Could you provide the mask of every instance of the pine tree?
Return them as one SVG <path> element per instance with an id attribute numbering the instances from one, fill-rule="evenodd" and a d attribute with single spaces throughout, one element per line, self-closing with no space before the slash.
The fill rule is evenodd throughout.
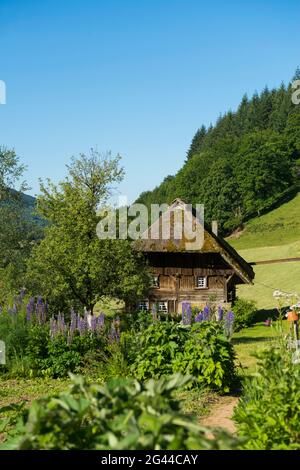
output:
<path id="1" fill-rule="evenodd" d="M 203 124 L 200 129 L 198 129 L 192 140 L 192 142 L 189 149 L 187 153 L 187 160 L 191 158 L 194 154 L 199 153 L 200 150 L 201 152 L 202 147 L 206 134 L 206 128 Z"/>

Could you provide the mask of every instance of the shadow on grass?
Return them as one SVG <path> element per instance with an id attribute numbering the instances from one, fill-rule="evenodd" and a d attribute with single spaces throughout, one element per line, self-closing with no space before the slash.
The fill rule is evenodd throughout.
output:
<path id="1" fill-rule="evenodd" d="M 278 309 L 274 308 L 275 309 L 261 309 L 256 312 L 255 318 L 255 322 L 263 322 L 270 318 L 270 319 L 275 320 L 277 320 L 279 317 L 279 313 Z M 281 313 L 284 314 L 290 309 L 288 307 L 284 307 Z"/>
<path id="2" fill-rule="evenodd" d="M 273 338 L 268 336 L 258 337 L 240 336 L 242 337 L 234 338 L 233 337 L 232 343 L 236 345 L 239 344 L 257 343 L 260 342 L 272 341 L 273 339 Z"/>

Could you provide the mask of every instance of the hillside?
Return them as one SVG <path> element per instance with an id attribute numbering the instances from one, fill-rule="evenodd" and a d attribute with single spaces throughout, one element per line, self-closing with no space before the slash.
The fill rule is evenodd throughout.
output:
<path id="1" fill-rule="evenodd" d="M 286 86 L 282 84 L 279 88 L 270 90 L 266 86 L 260 94 L 256 93 L 250 98 L 244 96 L 236 111 L 229 111 L 219 118 L 214 126 L 206 127 L 202 125 L 193 138 L 184 164 L 177 174 L 167 176 L 162 183 L 151 191 L 147 191 L 141 194 L 137 201 L 145 204 L 149 207 L 151 203 L 169 203 L 177 197 L 193 204 L 202 203 L 205 207 L 205 219 L 209 223 L 214 219 L 218 220 L 221 234 L 228 234 L 248 220 L 255 217 L 274 205 L 289 189 L 298 183 L 300 171 L 300 107 L 291 102 L 292 88 L 290 83 Z M 300 78 L 300 70 L 298 69 L 294 78 Z"/>
<path id="2" fill-rule="evenodd" d="M 285 258 L 300 257 L 300 223 L 299 219 L 300 207 L 300 191 L 293 199 L 270 212 L 260 217 L 254 219 L 245 224 L 244 230 L 240 232 L 237 239 L 237 234 L 226 239 L 247 261 L 251 262 Z M 263 308 L 268 309 L 276 307 L 276 302 L 273 297 L 274 290 L 279 290 L 290 293 L 295 292 L 300 295 L 300 262 L 292 262 L 260 265 L 254 266 L 255 276 L 254 286 L 238 286 L 238 296 L 254 300 L 257 302 L 259 308 Z"/>
<path id="3" fill-rule="evenodd" d="M 238 250 L 242 250 L 252 248 L 265 247 L 292 244 L 300 240 L 300 221 L 299 217 L 300 211 L 300 191 L 292 200 L 283 204 L 279 207 L 266 214 L 255 218 L 246 223 L 242 232 L 239 232 L 235 235 L 228 237 L 228 241 Z M 292 256 L 295 250 L 292 248 L 288 256 Z"/>
<path id="4" fill-rule="evenodd" d="M 22 198 L 24 202 L 29 209 L 31 207 L 34 208 L 36 203 L 36 199 L 32 196 L 26 194 L 22 194 Z"/>

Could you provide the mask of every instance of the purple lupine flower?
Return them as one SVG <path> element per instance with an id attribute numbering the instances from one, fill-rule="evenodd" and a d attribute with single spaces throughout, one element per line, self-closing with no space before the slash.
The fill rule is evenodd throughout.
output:
<path id="1" fill-rule="evenodd" d="M 217 319 L 218 321 L 222 321 L 223 317 L 223 310 L 221 306 L 219 304 L 217 312 Z"/>
<path id="2" fill-rule="evenodd" d="M 77 328 L 81 336 L 83 334 L 84 328 L 84 323 L 83 325 L 82 321 L 80 317 L 77 324 Z"/>
<path id="3" fill-rule="evenodd" d="M 99 331 L 103 330 L 105 321 L 105 317 L 104 313 L 101 313 L 97 318 L 97 330 Z"/>
<path id="4" fill-rule="evenodd" d="M 57 323 L 58 331 L 63 334 L 64 333 L 65 333 L 66 328 L 64 314 L 63 315 L 60 311 L 58 314 L 57 321 Z"/>
<path id="5" fill-rule="evenodd" d="M 206 305 L 203 310 L 203 319 L 204 321 L 208 321 L 210 318 L 210 307 L 207 305 Z"/>
<path id="6" fill-rule="evenodd" d="M 31 297 L 28 302 L 26 308 L 26 320 L 29 321 L 30 321 L 34 312 L 34 298 Z"/>
<path id="7" fill-rule="evenodd" d="M 229 323 L 233 323 L 234 319 L 234 313 L 232 311 L 228 311 L 228 312 L 226 316 L 226 321 L 231 322 Z"/>
<path id="8" fill-rule="evenodd" d="M 19 298 L 21 302 L 24 298 L 26 293 L 26 289 L 24 288 L 22 288 L 19 294 Z"/>
<path id="9" fill-rule="evenodd" d="M 23 287 L 19 293 L 15 300 L 16 304 L 19 306 L 21 306 L 23 300 L 25 296 L 26 291 Z"/>
<path id="10" fill-rule="evenodd" d="M 77 313 L 76 320 L 76 327 L 79 332 L 80 326 L 81 318 L 79 313 L 78 315 Z"/>
<path id="11" fill-rule="evenodd" d="M 228 338 L 232 338 L 231 337 L 233 333 L 234 314 L 232 311 L 228 311 L 225 318 L 225 333 Z"/>
<path id="12" fill-rule="evenodd" d="M 182 321 L 184 324 L 185 319 L 186 303 L 187 302 L 182 302 Z"/>
<path id="13" fill-rule="evenodd" d="M 87 323 L 83 317 L 83 319 L 81 318 L 79 322 L 78 329 L 81 336 L 85 334 L 87 330 Z"/>
<path id="14" fill-rule="evenodd" d="M 75 333 L 77 326 L 77 315 L 76 313 L 72 308 L 71 313 L 71 318 L 69 330 L 71 337 Z"/>
<path id="15" fill-rule="evenodd" d="M 182 302 L 182 323 L 185 325 L 191 324 L 192 313 L 191 304 L 188 302 Z"/>
<path id="16" fill-rule="evenodd" d="M 112 342 L 113 341 L 119 342 L 120 338 L 120 333 L 116 327 L 115 322 L 113 322 L 111 326 L 111 329 L 109 334 L 109 338 Z"/>
<path id="17" fill-rule="evenodd" d="M 189 302 L 186 307 L 186 318 L 187 324 L 191 325 L 192 315 L 192 310 L 191 305 Z"/>
<path id="18" fill-rule="evenodd" d="M 195 322 L 202 322 L 204 319 L 203 312 L 199 312 L 195 318 Z"/>

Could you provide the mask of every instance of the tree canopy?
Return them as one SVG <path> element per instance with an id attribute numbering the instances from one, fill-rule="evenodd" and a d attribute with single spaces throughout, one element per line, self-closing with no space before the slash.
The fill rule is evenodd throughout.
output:
<path id="1" fill-rule="evenodd" d="M 286 86 L 282 83 L 279 88 L 270 90 L 266 86 L 261 93 L 254 93 L 251 99 L 245 94 L 236 111 L 230 111 L 219 117 L 215 125 L 207 128 L 203 125 L 199 128 L 193 138 L 187 154 L 187 158 L 183 166 L 176 175 L 167 178 L 153 190 L 141 194 L 137 201 L 148 205 L 152 203 L 169 203 L 177 197 L 181 197 L 188 203 L 203 203 L 205 207 L 205 218 L 208 223 L 217 218 L 221 232 L 226 233 L 242 224 L 244 220 L 259 213 L 276 202 L 289 187 L 299 183 L 300 167 L 300 107 L 292 103 L 292 90 L 291 83 Z M 298 71 L 294 78 L 298 76 Z"/>
<path id="2" fill-rule="evenodd" d="M 92 149 L 88 155 L 82 154 L 78 158 L 74 158 L 68 168 L 68 177 L 57 186 L 50 181 L 46 185 L 41 183 L 41 196 L 37 197 L 37 212 L 48 221 L 44 239 L 34 248 L 28 264 L 27 280 L 32 292 L 42 295 L 48 299 L 53 306 L 57 306 L 61 309 L 69 307 L 80 308 L 85 307 L 92 312 L 96 303 L 103 297 L 109 296 L 131 303 L 142 297 L 149 280 L 149 274 L 142 255 L 133 251 L 130 242 L 126 240 L 99 240 L 96 230 L 100 217 L 100 209 L 105 206 L 114 186 L 123 178 L 123 170 L 119 165 L 119 157 L 103 156 Z"/>

